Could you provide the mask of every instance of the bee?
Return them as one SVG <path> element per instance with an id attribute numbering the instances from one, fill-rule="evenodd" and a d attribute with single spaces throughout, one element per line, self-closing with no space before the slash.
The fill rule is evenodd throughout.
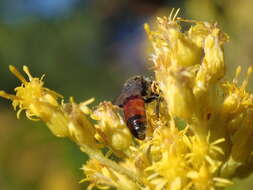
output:
<path id="1" fill-rule="evenodd" d="M 148 103 L 158 98 L 160 96 L 152 91 L 151 88 L 153 81 L 146 77 L 140 76 L 134 76 L 126 81 L 124 85 L 120 94 L 114 103 L 120 107 L 123 108 L 124 116 L 125 121 L 132 135 L 136 138 L 140 140 L 144 140 L 146 136 L 146 124 L 147 126 L 145 107 L 145 103 Z"/>

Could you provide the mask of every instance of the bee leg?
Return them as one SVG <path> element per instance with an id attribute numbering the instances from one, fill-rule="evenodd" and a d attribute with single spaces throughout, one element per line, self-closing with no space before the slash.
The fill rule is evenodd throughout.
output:
<path id="1" fill-rule="evenodd" d="M 159 95 L 155 94 L 152 95 L 148 97 L 144 97 L 144 99 L 145 103 L 149 103 L 159 98 Z"/>
<path id="2" fill-rule="evenodd" d="M 160 118 L 160 105 L 162 101 L 162 99 L 163 98 L 159 97 L 157 99 L 156 109 L 155 109 L 157 117 L 158 118 Z"/>
<path id="3" fill-rule="evenodd" d="M 156 103 L 155 112 L 158 118 L 160 117 L 160 110 L 159 112 L 160 108 L 160 105 L 162 101 L 162 96 L 161 98 L 158 94 L 154 94 L 150 96 L 145 98 L 144 96 L 144 99 L 145 103 L 149 103 L 155 100 L 157 101 Z"/>

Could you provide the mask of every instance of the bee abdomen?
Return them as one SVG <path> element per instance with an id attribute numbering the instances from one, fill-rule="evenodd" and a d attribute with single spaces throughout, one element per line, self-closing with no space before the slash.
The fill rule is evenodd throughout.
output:
<path id="1" fill-rule="evenodd" d="M 124 101 L 124 106 L 123 106 L 125 118 L 127 125 L 133 135 L 137 138 L 141 140 L 144 140 L 145 138 L 146 122 L 145 109 L 145 103 L 142 97 L 138 96 L 134 96 L 129 98 L 128 99 L 125 103 Z"/>
<path id="2" fill-rule="evenodd" d="M 141 140 L 144 140 L 145 138 L 146 124 L 146 120 L 143 116 L 139 115 L 134 115 L 136 116 L 133 116 L 127 120 L 127 125 L 129 128 L 132 134 L 137 138 Z"/>

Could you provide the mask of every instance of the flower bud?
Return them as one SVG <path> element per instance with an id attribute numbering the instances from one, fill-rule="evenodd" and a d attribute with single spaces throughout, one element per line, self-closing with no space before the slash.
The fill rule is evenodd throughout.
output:
<path id="1" fill-rule="evenodd" d="M 124 121 L 117 111 L 117 107 L 113 105 L 109 102 L 102 102 L 98 107 L 93 113 L 91 116 L 93 119 L 98 121 L 98 123 L 96 126 L 97 132 L 96 136 L 97 140 L 105 144 L 110 146 L 113 150 L 122 151 L 124 151 L 129 148 L 130 145 L 132 141 L 132 136 Z"/>

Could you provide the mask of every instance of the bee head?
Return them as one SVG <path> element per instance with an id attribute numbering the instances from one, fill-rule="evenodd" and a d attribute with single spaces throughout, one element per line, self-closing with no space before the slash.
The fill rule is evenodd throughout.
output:
<path id="1" fill-rule="evenodd" d="M 123 105 L 125 100 L 130 97 L 133 96 L 142 96 L 142 97 L 147 95 L 152 81 L 149 78 L 138 75 L 139 76 L 134 76 L 127 80 L 124 85 L 120 94 L 116 100 L 114 102 L 115 104 L 120 106 L 121 108 Z"/>

